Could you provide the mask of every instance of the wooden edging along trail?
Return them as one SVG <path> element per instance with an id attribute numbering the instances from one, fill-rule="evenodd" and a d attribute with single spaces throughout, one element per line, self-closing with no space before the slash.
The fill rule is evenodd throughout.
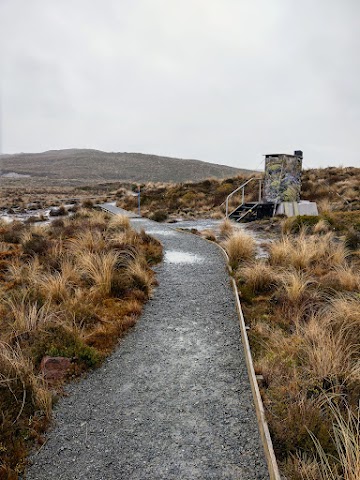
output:
<path id="1" fill-rule="evenodd" d="M 268 465 L 270 477 L 271 480 L 279 480 L 281 479 L 278 467 L 268 426 L 265 415 L 265 412 L 252 360 L 248 337 L 246 331 L 246 327 L 235 280 L 232 278 L 231 280 L 235 294 L 238 314 L 239 315 L 241 335 L 243 343 L 250 382 L 254 399 L 259 428 L 264 447 L 265 454 Z"/>
<path id="2" fill-rule="evenodd" d="M 245 321 L 239 297 L 239 292 L 235 280 L 231 275 L 231 282 L 234 293 L 239 321 L 242 341 L 244 349 L 246 363 L 251 387 L 255 406 L 259 429 L 269 470 L 270 480 L 281 480 L 281 478 L 274 451 L 271 437 L 266 419 L 265 412 L 255 372 L 246 327 Z M 229 258 L 227 253 L 224 248 L 217 244 L 227 261 L 229 272 L 231 274 L 232 270 L 228 262 Z"/>

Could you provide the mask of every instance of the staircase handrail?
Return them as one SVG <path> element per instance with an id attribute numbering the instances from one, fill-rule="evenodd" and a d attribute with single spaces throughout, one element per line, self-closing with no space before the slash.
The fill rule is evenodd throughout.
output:
<path id="1" fill-rule="evenodd" d="M 226 204 L 226 218 L 228 218 L 228 211 L 229 201 L 232 196 L 240 190 L 242 189 L 242 202 L 241 206 L 244 202 L 244 187 L 248 184 L 254 180 L 260 180 L 261 183 L 262 178 L 260 177 L 252 177 L 236 189 L 230 193 L 227 197 L 225 202 Z M 261 188 L 261 184 L 260 182 L 259 200 L 260 202 Z"/>
<path id="2" fill-rule="evenodd" d="M 260 202 L 256 202 L 251 208 L 247 210 L 239 216 L 239 218 L 235 221 L 239 222 L 243 220 L 248 214 L 253 213 L 254 209 L 258 206 Z"/>

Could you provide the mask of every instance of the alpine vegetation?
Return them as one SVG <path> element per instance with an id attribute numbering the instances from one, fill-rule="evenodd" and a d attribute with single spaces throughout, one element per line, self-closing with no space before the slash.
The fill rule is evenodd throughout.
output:
<path id="1" fill-rule="evenodd" d="M 56 219 L 46 226 L 34 227 L 19 222 L 1 223 L 0 230 L 0 457 L 0 478 L 15 478 L 24 470 L 27 450 L 35 442 L 40 444 L 44 441 L 42 435 L 51 417 L 52 404 L 57 395 L 61 394 L 61 386 L 64 381 L 100 364 L 116 345 L 119 339 L 136 321 L 142 311 L 143 304 L 149 298 L 156 283 L 155 275 L 150 266 L 162 259 L 162 248 L 159 242 L 144 232 L 138 233 L 131 228 L 128 218 L 120 216 L 110 218 L 107 214 L 87 209 L 80 209 L 71 217 Z M 55 373 L 47 367 L 51 361 L 60 367 Z"/>

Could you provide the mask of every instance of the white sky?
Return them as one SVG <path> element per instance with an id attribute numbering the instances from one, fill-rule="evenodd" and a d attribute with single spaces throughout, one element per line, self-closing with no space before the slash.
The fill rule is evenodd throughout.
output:
<path id="1" fill-rule="evenodd" d="M 0 0 L 0 77 L 2 121 L 2 151 L 6 153 L 40 151 L 63 148 L 93 148 L 109 151 L 131 151 L 197 159 L 246 168 L 261 168 L 262 154 L 303 150 L 305 167 L 336 165 L 360 166 L 360 0 Z"/>

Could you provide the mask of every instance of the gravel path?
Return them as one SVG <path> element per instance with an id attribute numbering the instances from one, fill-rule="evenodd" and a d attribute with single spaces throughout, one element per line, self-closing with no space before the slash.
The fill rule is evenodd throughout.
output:
<path id="1" fill-rule="evenodd" d="M 69 396 L 61 400 L 55 410 L 55 426 L 49 435 L 48 441 L 32 459 L 33 463 L 26 475 L 27 480 L 67 480 L 84 479 L 88 480 L 199 479 L 269 479 L 268 473 L 258 430 L 252 396 L 243 354 L 234 298 L 222 254 L 217 247 L 193 235 L 178 232 L 168 226 L 140 218 L 132 218 L 134 227 L 143 228 L 163 242 L 165 254 L 164 262 L 156 268 L 159 282 L 154 296 L 148 303 L 141 318 L 104 365 L 84 379 L 67 387 Z"/>

